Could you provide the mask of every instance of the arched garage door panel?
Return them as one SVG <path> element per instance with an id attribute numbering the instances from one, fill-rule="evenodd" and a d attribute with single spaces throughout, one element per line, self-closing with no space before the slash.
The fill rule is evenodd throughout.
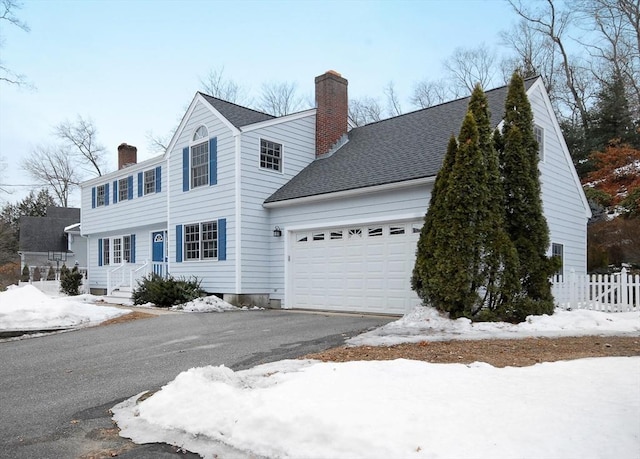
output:
<path id="1" fill-rule="evenodd" d="M 410 287 L 410 278 L 414 263 L 416 246 L 422 221 L 414 221 L 380 225 L 358 225 L 297 232 L 292 235 L 291 263 L 292 297 L 289 304 L 296 308 L 404 314 L 420 302 Z"/>

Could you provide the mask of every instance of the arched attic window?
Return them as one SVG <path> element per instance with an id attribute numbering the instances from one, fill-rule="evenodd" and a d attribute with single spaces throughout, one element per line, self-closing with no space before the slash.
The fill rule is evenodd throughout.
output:
<path id="1" fill-rule="evenodd" d="M 193 141 L 197 141 L 201 139 L 205 139 L 208 138 L 208 131 L 206 127 L 205 126 L 201 126 L 196 129 L 196 130 L 193 136 L 192 142 Z"/>

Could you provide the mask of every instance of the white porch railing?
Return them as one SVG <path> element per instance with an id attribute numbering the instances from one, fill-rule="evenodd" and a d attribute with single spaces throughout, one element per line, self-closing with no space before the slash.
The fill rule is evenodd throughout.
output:
<path id="1" fill-rule="evenodd" d="M 167 277 L 167 263 L 161 262 L 151 262 L 148 260 L 141 264 L 129 263 L 124 263 L 114 268 L 107 271 L 107 296 L 111 296 L 114 290 L 119 289 L 132 289 L 136 287 L 139 280 L 146 276 L 151 272 L 163 277 Z"/>
<path id="2" fill-rule="evenodd" d="M 553 279 L 552 291 L 557 305 L 565 309 L 585 309 L 609 312 L 623 312 L 640 310 L 640 275 L 630 275 L 624 267 L 620 273 L 591 275 L 576 275 L 574 271 L 564 278 L 559 276 Z"/>

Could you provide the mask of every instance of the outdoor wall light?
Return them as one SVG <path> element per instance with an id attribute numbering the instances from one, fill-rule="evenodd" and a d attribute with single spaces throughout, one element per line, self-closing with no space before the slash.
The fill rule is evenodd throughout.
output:
<path id="1" fill-rule="evenodd" d="M 280 227 L 278 226 L 277 225 L 273 231 L 273 236 L 276 237 L 281 237 L 282 235 L 282 231 Z"/>

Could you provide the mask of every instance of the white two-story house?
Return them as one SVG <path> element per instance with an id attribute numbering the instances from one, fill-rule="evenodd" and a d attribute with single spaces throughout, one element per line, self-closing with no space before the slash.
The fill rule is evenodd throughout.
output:
<path id="1" fill-rule="evenodd" d="M 450 136 L 458 132 L 469 102 L 465 98 L 352 129 L 348 122 L 347 80 L 332 70 L 316 78 L 316 108 L 277 118 L 197 92 L 163 156 L 137 164 L 135 147 L 119 146 L 119 171 L 82 183 L 82 232 L 88 239 L 89 288 L 96 294 L 135 286 L 135 279 L 151 271 L 176 277 L 198 277 L 207 292 L 218 294 L 233 303 L 277 307 L 403 314 L 420 301 L 410 287 L 416 245 L 436 175 L 442 163 Z M 591 213 L 540 78 L 525 81 L 540 145 L 543 204 L 552 242 L 548 252 L 562 257 L 564 271 L 586 272 L 586 223 Z M 495 126 L 504 110 L 506 86 L 486 92 Z"/>

